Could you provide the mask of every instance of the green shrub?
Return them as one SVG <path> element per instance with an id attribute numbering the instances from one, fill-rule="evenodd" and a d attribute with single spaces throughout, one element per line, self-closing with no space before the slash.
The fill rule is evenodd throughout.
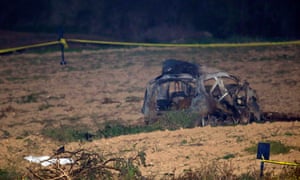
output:
<path id="1" fill-rule="evenodd" d="M 171 111 L 166 113 L 158 120 L 158 121 L 152 124 L 148 125 L 146 125 L 126 126 L 120 123 L 112 123 L 108 122 L 105 124 L 103 129 L 99 129 L 97 133 L 98 138 L 99 137 L 113 137 L 122 135 L 135 134 L 143 132 L 150 132 L 158 130 L 165 130 L 163 129 L 175 130 L 181 128 L 190 128 L 195 127 L 197 116 L 184 111 Z"/>
<path id="2" fill-rule="evenodd" d="M 66 126 L 60 126 L 62 127 L 54 128 L 46 128 L 42 130 L 42 133 L 43 135 L 51 138 L 58 141 L 64 142 L 81 141 L 88 140 L 87 134 L 88 135 L 89 135 L 88 130 L 83 128 L 81 129 L 76 127 Z"/>
<path id="3" fill-rule="evenodd" d="M 294 134 L 290 132 L 285 132 L 284 135 L 287 136 L 293 136 Z"/>
<path id="4" fill-rule="evenodd" d="M 283 144 L 279 141 L 267 141 L 267 143 L 270 143 L 270 154 L 282 154 L 280 153 L 284 154 L 288 153 L 292 147 L 291 146 L 287 146 Z M 245 151 L 249 152 L 249 153 L 253 154 L 257 153 L 257 151 L 258 145 L 256 144 L 254 145 L 253 145 L 245 149 Z"/>
<path id="5" fill-rule="evenodd" d="M 195 114 L 191 114 L 184 111 L 175 111 L 173 112 L 168 112 L 156 122 L 152 124 L 148 125 L 133 125 L 127 126 L 120 123 L 112 122 L 108 122 L 103 125 L 103 127 L 98 130 L 95 135 L 95 138 L 105 138 L 118 136 L 122 135 L 135 134 L 145 132 L 150 132 L 154 131 L 167 129 L 171 130 L 175 130 L 181 128 L 190 128 L 195 127 L 196 119 L 197 119 Z M 57 128 L 48 128 L 43 130 L 42 134 L 46 136 L 59 141 L 68 142 L 81 140 L 85 140 L 88 130 L 83 128 L 80 129 L 68 126 L 64 126 Z M 78 120 L 75 116 L 73 120 Z"/>
<path id="6" fill-rule="evenodd" d="M 235 157 L 235 155 L 231 153 L 225 155 L 221 158 L 224 159 L 230 159 Z"/>
<path id="7" fill-rule="evenodd" d="M 0 169 L 0 180 L 12 180 L 21 179 L 22 175 L 14 170 L 4 169 Z"/>
<path id="8" fill-rule="evenodd" d="M 188 111 L 168 111 L 159 119 L 159 123 L 164 129 L 175 130 L 181 128 L 192 128 L 198 125 L 198 120 L 199 116 L 197 114 L 186 112 Z"/>
<path id="9" fill-rule="evenodd" d="M 151 132 L 157 130 L 162 130 L 162 128 L 154 124 L 153 125 L 145 126 L 127 126 L 117 123 L 106 123 L 103 129 L 99 129 L 97 133 L 97 136 L 100 137 L 105 137 L 105 138 L 118 136 L 122 135 L 135 134 L 143 132 Z"/>
<path id="10" fill-rule="evenodd" d="M 291 146 L 287 146 L 283 144 L 279 141 L 269 141 L 270 145 L 270 153 L 273 154 L 285 154 L 289 152 L 291 148 Z"/>
<path id="11" fill-rule="evenodd" d="M 256 170 L 251 170 L 246 173 L 244 173 L 240 175 L 236 175 L 232 172 L 234 172 L 234 168 L 229 164 L 231 163 L 225 163 L 211 162 L 210 164 L 206 165 L 204 165 L 200 168 L 193 170 L 186 170 L 182 173 L 175 177 L 175 174 L 172 174 L 173 178 L 167 178 L 165 179 L 180 180 L 188 180 L 192 179 L 195 180 L 199 180 L 206 179 L 204 180 L 225 179 L 246 180 L 277 179 L 281 179 L 294 180 L 299 179 L 300 175 L 300 168 L 299 166 L 295 167 L 283 167 L 279 173 L 280 174 L 275 174 L 271 172 L 267 172 L 265 173 L 263 179 L 260 175 L 260 171 Z"/>

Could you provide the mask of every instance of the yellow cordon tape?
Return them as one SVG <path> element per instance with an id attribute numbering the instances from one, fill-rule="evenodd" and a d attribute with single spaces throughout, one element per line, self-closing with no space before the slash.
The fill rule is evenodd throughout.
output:
<path id="1" fill-rule="evenodd" d="M 79 43 L 101 44 L 104 45 L 113 45 L 132 46 L 143 46 L 162 47 L 243 47 L 260 46 L 264 46 L 283 45 L 300 45 L 300 40 L 295 41 L 275 42 L 263 42 L 243 43 L 222 43 L 202 44 L 180 44 L 160 43 L 145 43 L 127 42 L 123 42 L 103 41 L 89 40 L 73 39 L 67 39 L 68 42 Z"/>
<path id="2" fill-rule="evenodd" d="M 66 39 L 62 38 L 60 40 L 60 44 L 61 44 L 65 47 L 63 48 L 68 48 L 68 45 Z"/>
<path id="3" fill-rule="evenodd" d="M 62 43 L 59 41 L 52 41 L 50 42 L 42 43 L 31 45 L 24 46 L 12 48 L 2 49 L 0 49 L 0 54 L 2 53 L 6 53 L 13 52 L 26 49 L 40 47 L 53 45 L 60 44 Z"/>
<path id="4" fill-rule="evenodd" d="M 48 46 L 59 44 L 61 44 L 66 48 L 68 48 L 68 45 L 66 39 L 62 38 L 58 41 L 53 41 L 42 43 L 35 44 L 31 45 L 22 46 L 13 48 L 1 49 L 0 50 L 0 54 L 4 53 L 8 53 L 22 50 L 33 48 Z"/>
<path id="5" fill-rule="evenodd" d="M 183 44 L 161 43 L 146 43 L 128 42 L 124 42 L 102 41 L 93 40 L 71 39 L 67 39 L 61 38 L 60 40 L 43 43 L 36 44 L 24 46 L 12 48 L 2 49 L 0 49 L 0 54 L 13 52 L 26 49 L 40 47 L 53 45 L 60 44 L 64 46 L 64 48 L 68 48 L 68 46 L 67 42 L 76 43 L 87 43 L 92 44 L 109 45 L 130 46 L 138 46 L 157 47 L 195 47 L 204 48 L 225 47 L 245 47 L 264 46 L 285 45 L 300 45 L 300 40 L 293 41 L 277 42 L 263 42 L 241 43 L 223 43 L 201 44 Z"/>
<path id="6" fill-rule="evenodd" d="M 284 165 L 293 166 L 300 166 L 300 164 L 296 163 L 288 162 L 277 161 L 269 160 L 261 160 L 261 162 L 269 163 L 276 164 Z"/>

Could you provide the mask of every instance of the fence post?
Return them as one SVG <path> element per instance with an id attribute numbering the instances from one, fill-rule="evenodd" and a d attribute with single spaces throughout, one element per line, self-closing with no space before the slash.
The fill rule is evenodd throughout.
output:
<path id="1" fill-rule="evenodd" d="M 61 51 L 61 60 L 60 64 L 62 65 L 66 65 L 68 63 L 65 61 L 64 54 L 64 44 L 60 43 Z M 64 30 L 62 29 L 60 29 L 58 33 L 58 41 L 61 41 L 62 37 L 63 39 L 64 34 Z"/>
<path id="2" fill-rule="evenodd" d="M 257 152 L 257 159 L 264 160 L 269 160 L 270 154 L 270 143 L 264 143 L 260 142 L 258 145 Z M 264 161 L 261 161 L 260 168 L 260 177 L 263 177 L 264 163 Z"/>

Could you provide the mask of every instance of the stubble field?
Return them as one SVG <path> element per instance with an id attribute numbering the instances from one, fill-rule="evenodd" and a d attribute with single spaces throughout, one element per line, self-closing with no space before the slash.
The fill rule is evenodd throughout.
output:
<path id="1" fill-rule="evenodd" d="M 245 47 L 241 48 L 156 48 L 152 47 L 114 48 L 95 48 L 91 50 L 86 47 L 73 49 L 71 44 L 71 50 L 64 54 L 68 65 L 60 66 L 60 51 L 49 52 L 31 51 L 25 53 L 0 56 L 0 168 L 14 168 L 23 170 L 29 163 L 22 158 L 28 155 L 50 155 L 59 147 L 63 145 L 69 150 L 84 148 L 97 152 L 101 152 L 115 156 L 129 156 L 139 151 L 145 151 L 147 167 L 141 167 L 144 176 L 159 176 L 168 173 L 180 174 L 187 169 L 193 169 L 202 168 L 204 164 L 215 163 L 229 165 L 238 174 L 259 169 L 259 162 L 256 158 L 256 154 L 250 153 L 244 150 L 255 145 L 259 142 L 278 141 L 287 146 L 291 147 L 288 153 L 271 155 L 271 159 L 291 162 L 300 161 L 300 125 L 299 121 L 287 122 L 278 122 L 220 127 L 198 127 L 190 129 L 182 129 L 174 131 L 157 131 L 109 138 L 95 139 L 93 141 L 67 142 L 52 139 L 44 134 L 52 129 L 81 130 L 93 133 L 102 128 L 106 122 L 121 122 L 127 125 L 143 124 L 143 116 L 140 111 L 142 106 L 144 93 L 147 82 L 160 74 L 162 61 L 169 58 L 185 60 L 203 65 L 209 68 L 225 71 L 249 82 L 251 87 L 257 91 L 262 111 L 292 114 L 299 117 L 300 99 L 300 46 Z M 283 168 L 278 165 L 266 164 L 267 170 L 272 171 Z"/>

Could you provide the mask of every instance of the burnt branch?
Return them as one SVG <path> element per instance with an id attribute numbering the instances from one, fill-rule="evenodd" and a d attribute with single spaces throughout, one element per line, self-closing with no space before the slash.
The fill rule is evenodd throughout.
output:
<path id="1" fill-rule="evenodd" d="M 118 158 L 107 158 L 103 155 L 98 153 L 92 152 L 82 149 L 74 151 L 64 151 L 60 153 L 56 153 L 49 158 L 51 160 L 56 159 L 55 163 L 51 164 L 48 166 L 43 166 L 39 164 L 30 164 L 30 167 L 28 167 L 28 176 L 34 179 L 46 180 L 48 179 L 63 180 L 67 180 L 85 178 L 89 177 L 97 179 L 111 179 L 119 177 L 128 177 L 131 179 L 141 179 L 142 177 L 139 167 L 141 164 L 145 166 L 145 158 L 146 154 L 143 152 L 138 152 L 136 156 L 128 158 L 116 157 Z M 63 165 L 60 164 L 60 159 L 62 158 L 72 159 L 72 163 Z"/>

